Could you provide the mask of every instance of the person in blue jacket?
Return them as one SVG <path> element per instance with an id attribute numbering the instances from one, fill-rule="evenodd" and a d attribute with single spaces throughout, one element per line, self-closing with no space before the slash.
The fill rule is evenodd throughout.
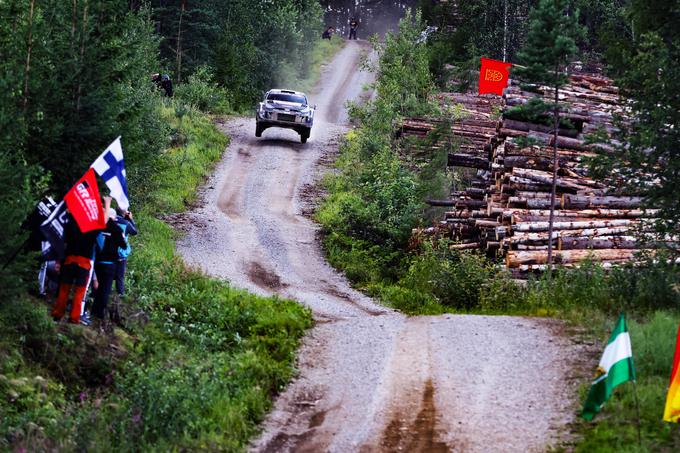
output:
<path id="1" fill-rule="evenodd" d="M 125 248 L 126 244 L 123 232 L 117 222 L 117 213 L 113 208 L 109 208 L 108 219 L 105 230 L 101 232 L 97 238 L 95 265 L 95 271 L 98 283 L 98 286 L 94 293 L 94 301 L 92 309 L 92 313 L 95 319 L 100 323 L 104 320 L 109 298 L 116 272 L 117 264 L 119 257 L 119 248 Z"/>
<path id="2" fill-rule="evenodd" d="M 118 253 L 119 256 L 116 264 L 115 281 L 117 294 L 121 297 L 125 295 L 125 276 L 127 264 L 127 259 L 132 250 L 129 240 L 129 236 L 134 236 L 138 234 L 138 230 L 133 218 L 133 214 L 129 211 L 123 212 L 119 210 L 116 222 L 123 232 L 126 246 L 119 248 Z"/>

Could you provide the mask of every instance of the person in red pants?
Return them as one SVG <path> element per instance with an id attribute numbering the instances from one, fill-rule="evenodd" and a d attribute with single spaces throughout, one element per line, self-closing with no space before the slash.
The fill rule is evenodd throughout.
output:
<path id="1" fill-rule="evenodd" d="M 82 233 L 74 219 L 70 217 L 65 229 L 65 258 L 61 266 L 59 290 L 52 312 L 52 316 L 55 321 L 59 321 L 64 317 L 70 294 L 73 289 L 73 297 L 69 323 L 80 324 L 82 302 L 85 295 L 90 274 L 97 238 L 102 230 L 94 230 L 86 233 Z M 106 208 L 104 212 L 108 213 L 111 201 L 111 197 L 104 197 Z"/>

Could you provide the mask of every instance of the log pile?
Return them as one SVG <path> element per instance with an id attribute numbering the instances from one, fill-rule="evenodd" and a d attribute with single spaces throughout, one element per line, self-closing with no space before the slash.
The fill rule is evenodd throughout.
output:
<path id="1" fill-rule="evenodd" d="M 467 145 L 449 154 L 449 166 L 476 169 L 476 176 L 468 188 L 453 192 L 450 200 L 430 200 L 430 204 L 451 207 L 438 227 L 418 232 L 448 237 L 456 240 L 455 249 L 480 249 L 502 258 L 508 268 L 519 274 L 546 269 L 548 242 L 553 242 L 555 265 L 572 266 L 586 259 L 598 261 L 608 266 L 633 260 L 640 249 L 653 247 L 639 240 L 639 232 L 651 229 L 657 210 L 641 208 L 642 200 L 634 194 L 620 194 L 613 182 L 604 183 L 589 177 L 586 160 L 600 154 L 614 152 L 608 146 L 587 143 L 585 136 L 597 130 L 610 132 L 614 130 L 613 116 L 624 111 L 616 88 L 610 80 L 600 76 L 577 73 L 559 94 L 564 106 L 561 114 L 566 120 L 559 129 L 557 139 L 559 161 L 553 235 L 549 239 L 548 234 L 554 139 L 549 119 L 537 123 L 514 117 L 512 107 L 525 104 L 537 93 L 522 91 L 518 84 L 511 84 L 503 98 L 503 118 L 496 122 L 495 132 L 490 115 L 485 126 L 467 128 L 464 120 L 453 125 L 450 133 L 470 139 Z M 450 102 L 465 101 L 464 108 L 476 120 L 493 112 L 494 99 L 467 95 L 447 95 Z M 435 128 L 432 121 L 415 119 L 404 121 L 402 135 L 424 134 Z M 537 92 L 550 99 L 555 93 L 547 88 L 537 88 Z"/>
<path id="2" fill-rule="evenodd" d="M 459 154 L 475 157 L 484 157 L 488 159 L 489 153 L 498 141 L 497 131 L 500 125 L 500 119 L 496 118 L 502 107 L 502 99 L 495 97 L 481 97 L 467 94 L 455 93 L 440 94 L 439 102 L 445 106 L 459 106 L 459 111 L 455 113 L 463 118 L 450 120 L 438 119 L 412 118 L 405 119 L 396 136 L 404 138 L 409 137 L 425 138 L 434 131 L 438 132 L 433 143 L 428 148 L 449 148 L 455 144 Z"/>

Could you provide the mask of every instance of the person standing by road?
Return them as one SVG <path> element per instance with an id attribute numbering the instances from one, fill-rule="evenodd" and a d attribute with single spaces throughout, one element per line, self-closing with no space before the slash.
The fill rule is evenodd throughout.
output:
<path id="1" fill-rule="evenodd" d="M 125 275 L 127 264 L 127 259 L 132 250 L 129 240 L 129 236 L 134 236 L 138 234 L 138 229 L 133 219 L 133 215 L 129 210 L 116 217 L 116 222 L 123 232 L 126 246 L 118 249 L 118 260 L 116 264 L 115 281 L 118 296 L 123 297 L 125 293 Z"/>
<path id="2" fill-rule="evenodd" d="M 90 277 L 92 265 L 92 259 L 99 234 L 103 230 L 93 230 L 83 234 L 74 219 L 70 218 L 65 227 L 65 258 L 60 268 L 60 280 L 58 294 L 52 312 L 52 316 L 55 321 L 60 321 L 65 313 L 71 290 L 74 292 L 69 322 L 76 324 L 80 323 L 82 303 Z M 111 198 L 105 196 L 105 213 L 110 208 Z"/>
<path id="3" fill-rule="evenodd" d="M 116 222 L 117 215 L 115 210 L 110 207 L 110 197 L 105 197 L 109 206 L 106 211 L 107 217 L 106 229 L 99 234 L 97 241 L 95 264 L 95 271 L 99 285 L 94 293 L 94 300 L 92 309 L 92 313 L 100 328 L 104 319 L 105 313 L 116 272 L 116 268 L 119 257 L 119 248 L 125 248 L 126 246 L 124 235 L 122 230 Z"/>
<path id="4" fill-rule="evenodd" d="M 164 95 L 167 97 L 173 97 L 173 85 L 169 75 L 165 74 L 154 73 L 151 77 L 152 82 L 154 82 L 159 88 L 163 90 Z"/>
<path id="5" fill-rule="evenodd" d="M 359 26 L 359 22 L 356 18 L 352 17 L 350 20 L 349 27 L 349 39 L 352 40 L 352 39 L 357 40 L 357 30 Z"/>

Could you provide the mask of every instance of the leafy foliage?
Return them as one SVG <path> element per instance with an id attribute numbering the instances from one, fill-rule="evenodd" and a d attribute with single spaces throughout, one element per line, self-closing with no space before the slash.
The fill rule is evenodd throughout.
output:
<path id="1" fill-rule="evenodd" d="M 193 108 L 203 112 L 218 114 L 229 113 L 231 109 L 227 101 L 228 97 L 228 91 L 213 82 L 214 77 L 211 70 L 208 66 L 200 66 L 188 79 L 188 83 L 182 84 L 177 87 L 174 94 L 176 100 Z"/>
<path id="2" fill-rule="evenodd" d="M 304 80 L 313 66 L 309 57 L 316 45 L 322 30 L 322 10 L 318 2 L 311 0 L 295 0 L 259 1 L 241 0 L 232 1 L 202 0 L 188 2 L 181 0 L 156 0 L 152 2 L 154 17 L 163 40 L 161 44 L 161 55 L 165 64 L 180 82 L 204 65 L 213 68 L 216 82 L 229 92 L 228 102 L 237 110 L 250 108 L 263 91 L 277 85 L 295 89 L 299 80 Z"/>
<path id="3" fill-rule="evenodd" d="M 615 158 L 601 158 L 594 168 L 602 175 L 617 175 L 623 187 L 644 194 L 648 205 L 662 209 L 661 216 L 663 220 L 656 225 L 661 235 L 677 234 L 680 211 L 677 201 L 680 194 L 679 189 L 680 162 L 677 145 L 680 140 L 680 133 L 677 126 L 680 122 L 680 83 L 676 75 L 680 69 L 680 39 L 677 35 L 677 24 L 680 20 L 680 6 L 677 1 L 669 2 L 650 2 L 632 1 L 627 11 L 638 35 L 637 39 L 613 48 L 611 53 L 613 66 L 621 75 L 620 81 L 624 95 L 631 99 L 631 113 L 636 121 L 621 122 L 614 143 L 618 144 Z"/>
<path id="4" fill-rule="evenodd" d="M 379 281 L 387 276 L 394 277 L 399 273 L 399 263 L 411 232 L 423 211 L 423 200 L 434 188 L 431 180 L 436 176 L 431 172 L 421 172 L 393 149 L 392 136 L 394 128 L 404 116 L 430 113 L 436 110 L 429 98 L 434 88 L 428 69 L 427 51 L 424 43 L 419 39 L 423 26 L 420 15 L 409 15 L 399 23 L 399 34 L 387 34 L 384 43 L 373 41 L 378 57 L 377 63 L 371 66 L 378 76 L 375 85 L 377 93 L 375 100 L 366 106 L 352 106 L 352 114 L 362 122 L 362 127 L 349 135 L 342 146 L 341 155 L 337 163 L 339 174 L 327 178 L 326 183 L 330 194 L 316 215 L 327 234 L 325 241 L 331 263 L 344 269 L 350 276 L 363 283 Z M 375 265 L 372 269 L 367 263 Z"/>

